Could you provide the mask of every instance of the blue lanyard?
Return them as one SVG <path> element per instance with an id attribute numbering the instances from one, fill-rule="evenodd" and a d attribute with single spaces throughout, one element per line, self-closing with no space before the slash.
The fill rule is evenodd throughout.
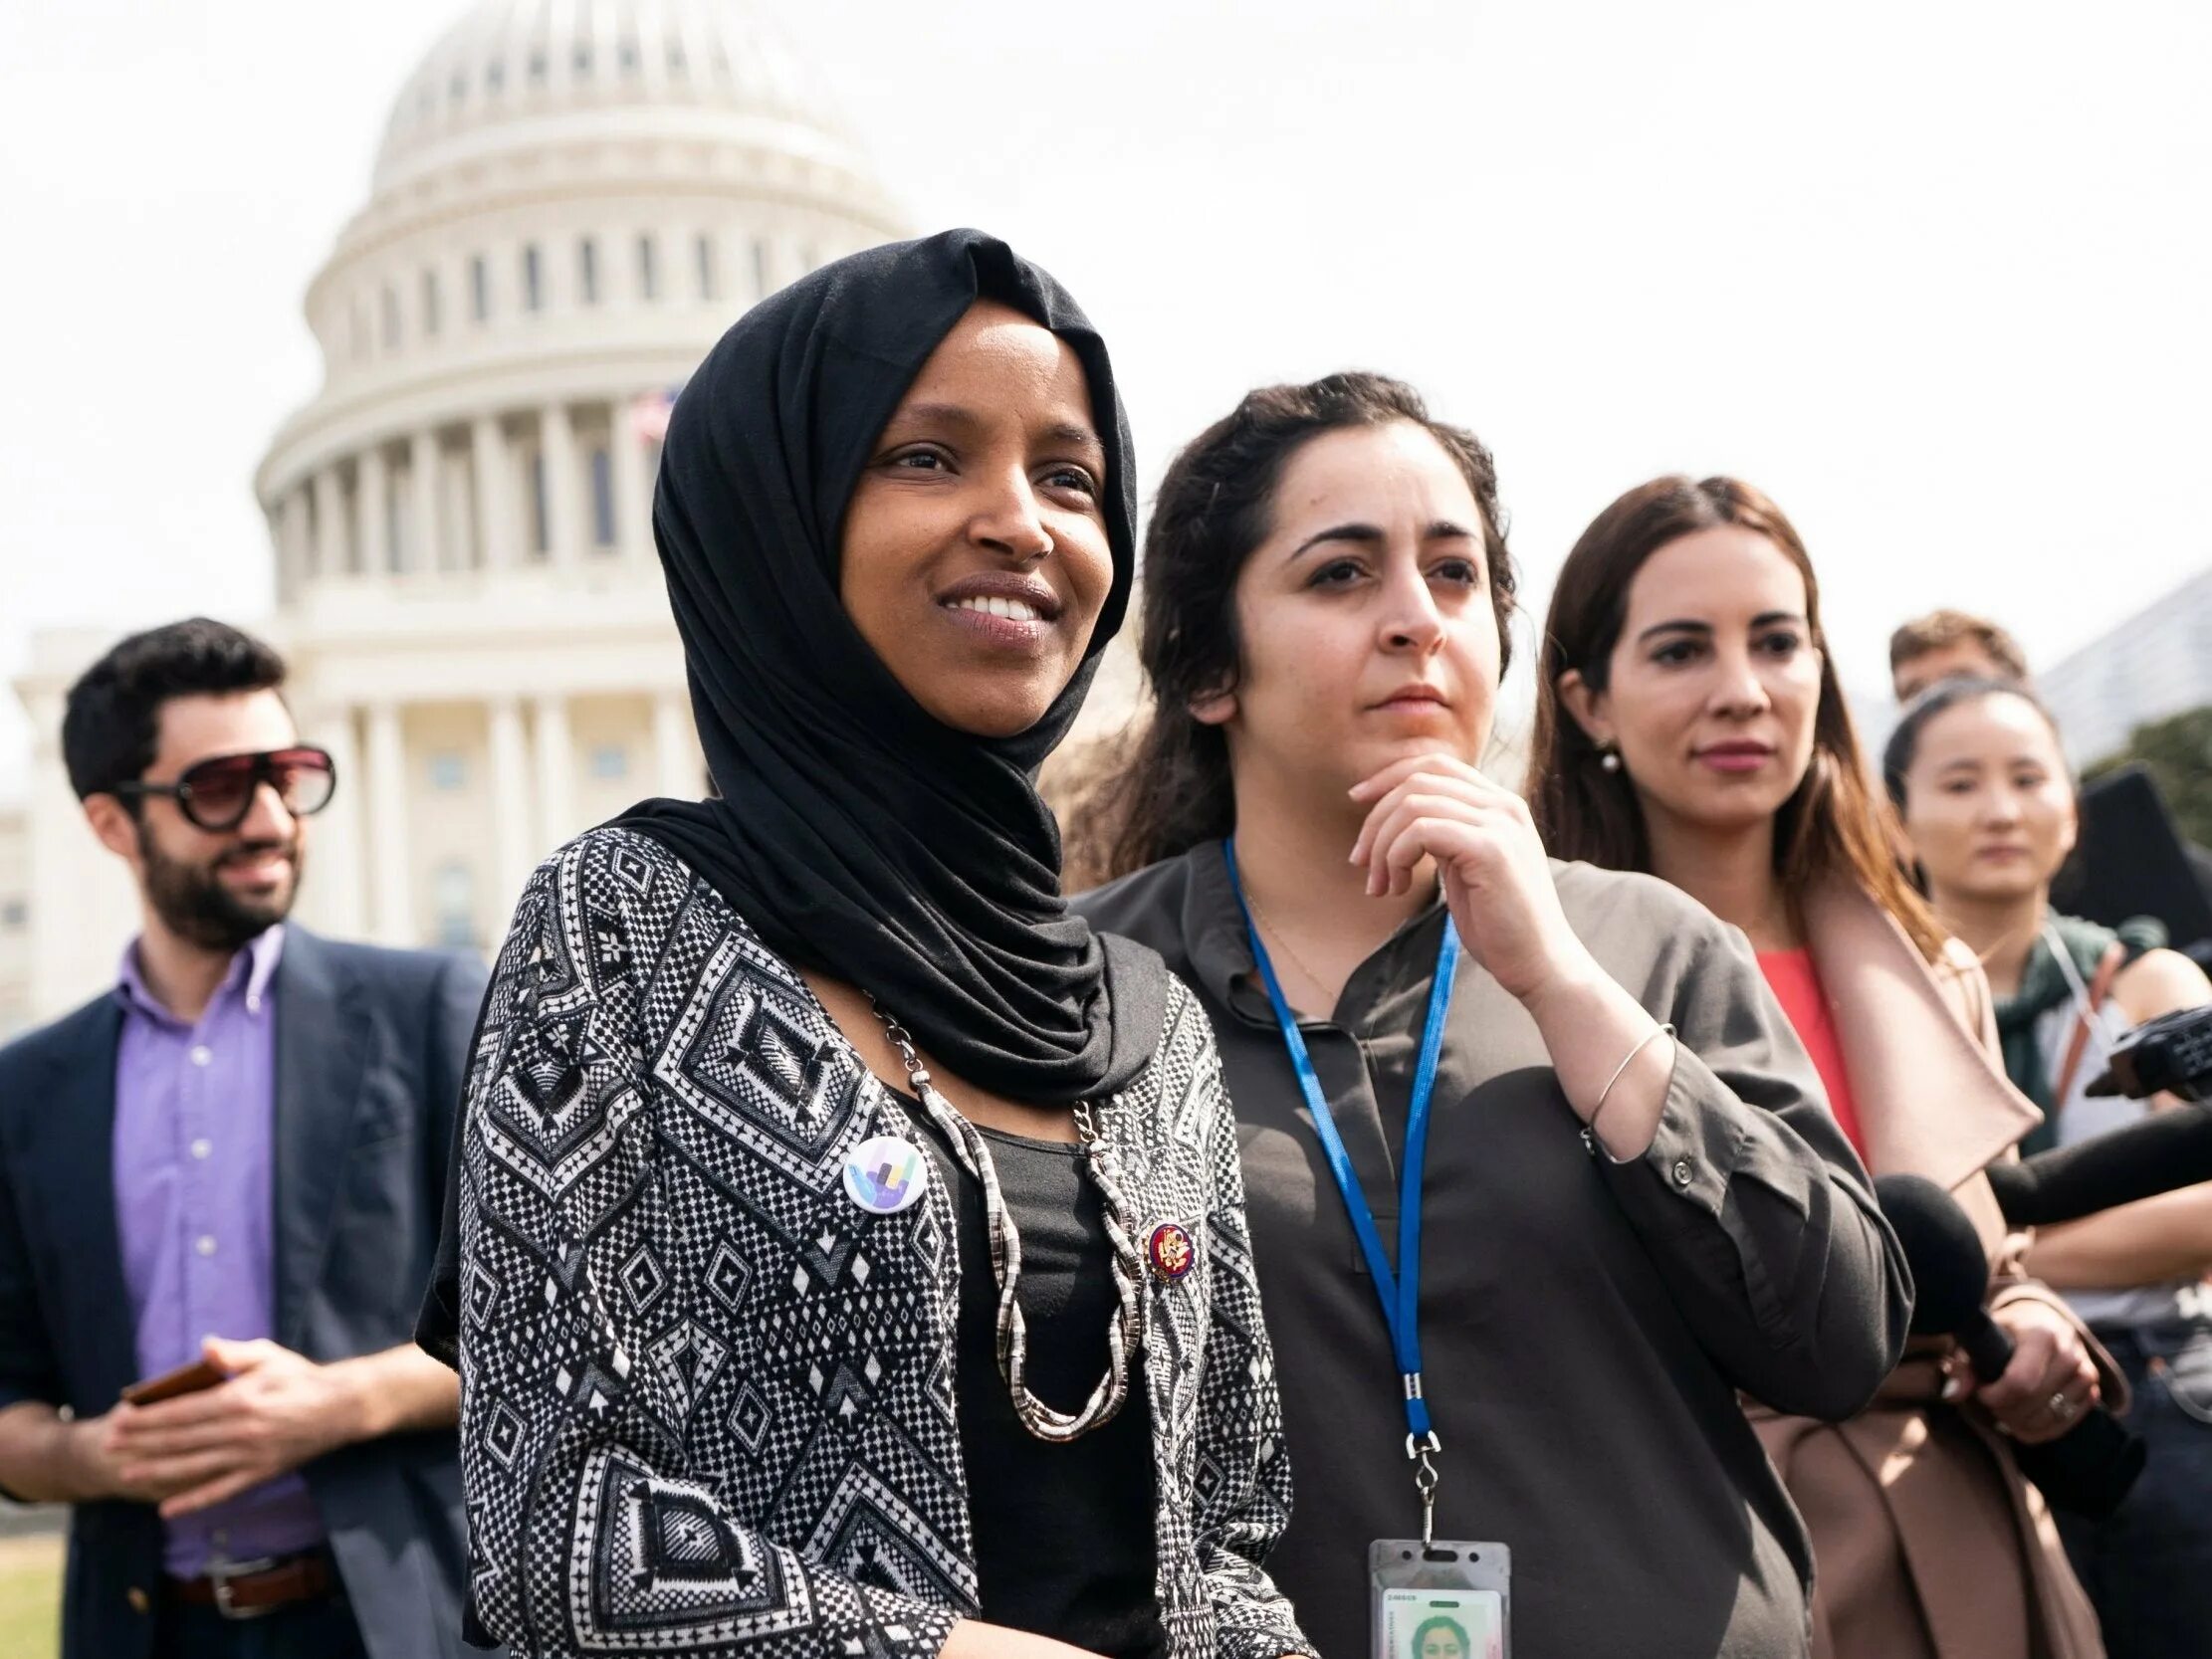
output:
<path id="1" fill-rule="evenodd" d="M 1255 960 L 1295 1073 L 1374 1283 L 1404 1387 L 1409 1457 L 1424 1458 L 1439 1449 L 1424 1395 L 1419 1321 L 1423 1178 L 1430 1114 L 1450 995 L 1461 951 L 1455 931 L 1447 918 L 1436 964 L 1408 1114 L 1401 1173 L 1398 1272 L 1394 1275 L 1369 1204 L 1321 1087 L 1298 1023 L 1285 997 L 1245 900 L 1231 840 L 1223 844 L 1230 882 L 1243 917 Z M 1423 1489 L 1426 1501 L 1435 1481 L 1433 1471 Z"/>

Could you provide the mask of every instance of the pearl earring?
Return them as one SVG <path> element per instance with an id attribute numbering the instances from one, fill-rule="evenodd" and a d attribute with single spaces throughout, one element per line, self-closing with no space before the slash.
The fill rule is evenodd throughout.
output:
<path id="1" fill-rule="evenodd" d="M 1600 751 L 1600 768 L 1609 773 L 1618 773 L 1623 762 L 1617 749 L 1609 745 Z"/>

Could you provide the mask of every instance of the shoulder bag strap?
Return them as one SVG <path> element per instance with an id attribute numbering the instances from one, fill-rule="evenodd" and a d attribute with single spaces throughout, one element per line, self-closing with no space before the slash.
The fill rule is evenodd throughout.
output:
<path id="1" fill-rule="evenodd" d="M 2085 1005 L 2079 1009 L 2053 1096 L 2053 1115 L 2071 1098 L 2072 1089 L 2100 1012 L 2126 957 L 2125 944 L 2115 940 L 2104 953 L 2089 986 Z"/>

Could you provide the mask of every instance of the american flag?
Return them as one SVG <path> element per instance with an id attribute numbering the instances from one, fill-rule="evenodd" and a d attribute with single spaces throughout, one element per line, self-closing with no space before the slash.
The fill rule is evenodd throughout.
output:
<path id="1" fill-rule="evenodd" d="M 631 422 L 638 436 L 656 444 L 664 442 L 673 408 L 681 389 L 680 385 L 667 387 L 644 394 L 634 401 L 630 409 Z"/>

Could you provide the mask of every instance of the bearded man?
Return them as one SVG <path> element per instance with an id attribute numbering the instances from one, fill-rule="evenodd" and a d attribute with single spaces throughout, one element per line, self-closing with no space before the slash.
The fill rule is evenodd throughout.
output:
<path id="1" fill-rule="evenodd" d="M 458 1654 L 463 1548 L 453 1373 L 411 1345 L 411 1323 L 435 1252 L 450 1139 L 484 971 L 463 957 L 329 941 L 290 922 L 313 816 L 338 786 L 329 754 L 303 741 L 281 692 L 286 666 L 269 646 L 227 625 L 196 618 L 123 639 L 70 690 L 61 746 L 91 830 L 132 873 L 143 917 L 111 990 L 0 1051 L 0 1491 L 74 1506 L 63 1623 L 66 1659 L 409 1659 Z M 167 1377 L 152 1400 L 122 1398 L 125 1388 Z"/>

